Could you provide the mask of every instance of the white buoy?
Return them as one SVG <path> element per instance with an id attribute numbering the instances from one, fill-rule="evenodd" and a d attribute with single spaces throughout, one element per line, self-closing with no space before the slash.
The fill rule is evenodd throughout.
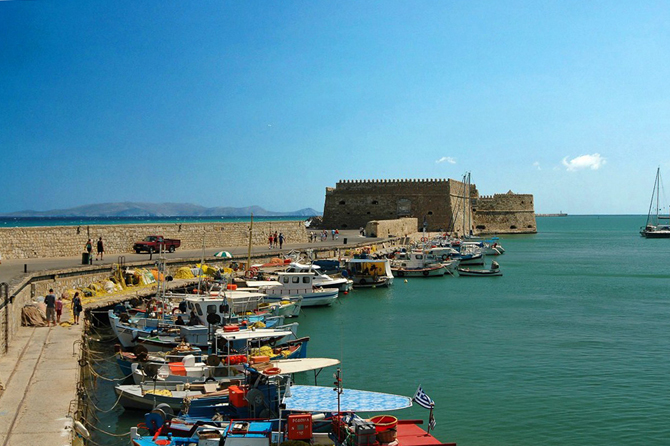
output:
<path id="1" fill-rule="evenodd" d="M 404 283 L 408 283 L 407 278 L 406 280 L 405 278 Z"/>

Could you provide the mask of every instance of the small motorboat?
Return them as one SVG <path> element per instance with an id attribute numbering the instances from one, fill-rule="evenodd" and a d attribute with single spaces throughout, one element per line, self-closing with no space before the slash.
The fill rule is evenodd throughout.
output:
<path id="1" fill-rule="evenodd" d="M 497 276 L 503 276 L 501 271 L 498 262 L 492 261 L 490 269 L 475 269 L 458 267 L 459 276 L 472 277 Z"/>

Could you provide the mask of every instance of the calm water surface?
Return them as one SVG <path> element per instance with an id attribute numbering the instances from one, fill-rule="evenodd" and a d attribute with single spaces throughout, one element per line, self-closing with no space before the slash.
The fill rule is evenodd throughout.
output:
<path id="1" fill-rule="evenodd" d="M 670 444 L 670 293 L 670 240 L 646 240 L 636 233 L 645 218 L 637 216 L 571 216 L 538 219 L 538 235 L 506 236 L 500 241 L 508 252 L 498 259 L 505 276 L 497 278 L 435 278 L 397 279 L 390 289 L 356 290 L 331 307 L 306 309 L 299 319 L 301 335 L 311 335 L 309 355 L 341 358 L 346 387 L 412 395 L 419 384 L 436 401 L 437 438 L 463 445 L 542 445 Z M 101 416 L 101 428 L 122 433 L 139 421 L 136 415 L 116 410 Z M 110 407 L 116 399 L 102 383 L 99 388 L 100 407 Z M 401 413 L 403 417 L 427 419 L 427 411 L 417 406 Z M 330 373 L 323 372 L 320 385 L 331 385 Z"/>

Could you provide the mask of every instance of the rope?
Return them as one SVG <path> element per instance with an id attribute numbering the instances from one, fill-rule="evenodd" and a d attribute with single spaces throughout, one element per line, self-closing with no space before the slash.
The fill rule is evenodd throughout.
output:
<path id="1" fill-rule="evenodd" d="M 91 364 L 89 362 L 88 367 L 92 375 L 96 376 L 96 377 L 109 382 L 115 382 L 122 381 L 133 376 L 133 374 L 132 373 L 128 375 L 121 378 L 108 378 L 101 375 L 97 372 L 95 370 Z"/>
<path id="2" fill-rule="evenodd" d="M 108 413 L 115 409 L 115 408 L 119 403 L 122 395 L 120 394 L 117 399 L 113 406 L 110 409 L 104 410 L 100 408 L 93 402 L 93 398 L 87 393 L 89 392 L 85 392 L 86 397 L 87 396 L 90 403 L 96 410 L 102 413 Z"/>
<path id="3" fill-rule="evenodd" d="M 88 426 L 92 427 L 93 429 L 109 436 L 119 438 L 128 436 L 128 433 L 118 434 L 111 433 L 104 430 L 98 427 L 91 423 L 86 419 L 82 417 L 82 421 Z"/>

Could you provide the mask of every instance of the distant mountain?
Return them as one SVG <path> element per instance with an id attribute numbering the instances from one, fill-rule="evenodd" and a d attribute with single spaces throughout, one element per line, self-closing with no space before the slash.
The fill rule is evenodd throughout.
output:
<path id="1" fill-rule="evenodd" d="M 252 213 L 259 217 L 286 216 L 310 217 L 322 214 L 311 207 L 289 212 L 281 212 L 269 211 L 257 206 L 236 208 L 232 207 L 215 207 L 211 208 L 187 203 L 144 203 L 122 202 L 120 203 L 109 203 L 85 205 L 67 209 L 61 209 L 46 211 L 39 211 L 27 210 L 0 215 L 4 217 L 243 217 L 248 216 Z"/>

